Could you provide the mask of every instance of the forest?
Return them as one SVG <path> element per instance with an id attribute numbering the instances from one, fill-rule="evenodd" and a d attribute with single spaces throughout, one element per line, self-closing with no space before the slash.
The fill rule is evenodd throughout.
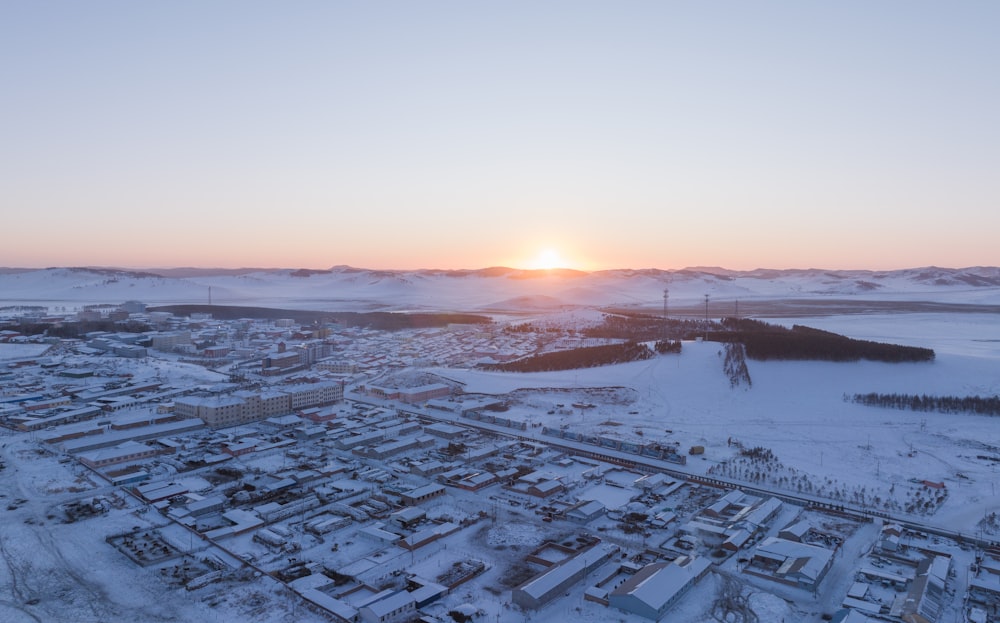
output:
<path id="1" fill-rule="evenodd" d="M 758 360 L 816 360 L 841 362 L 867 360 L 893 363 L 933 361 L 935 355 L 934 351 L 926 348 L 896 345 L 849 338 L 838 334 L 798 325 L 788 328 L 750 319 L 724 318 L 720 324 L 722 330 L 708 332 L 705 337 L 709 341 L 728 342 L 738 342 L 745 345 L 747 358 Z"/>
<path id="2" fill-rule="evenodd" d="M 79 339 L 92 332 L 113 332 L 142 333 L 151 331 L 152 327 L 143 322 L 132 320 L 117 321 L 108 319 L 100 320 L 78 321 L 69 321 L 57 323 L 34 323 L 26 322 L 17 326 L 17 330 L 25 335 L 43 335 L 65 339 Z"/>
<path id="3" fill-rule="evenodd" d="M 994 416 L 1000 415 L 1000 397 L 996 396 L 987 397 L 975 396 L 968 396 L 964 397 L 869 393 L 867 394 L 855 394 L 849 401 L 869 406 L 926 412 L 953 413 L 964 413 Z"/>
<path id="4" fill-rule="evenodd" d="M 585 337 L 639 341 L 649 341 L 663 338 L 676 339 L 694 339 L 695 336 L 704 334 L 707 328 L 719 331 L 722 327 L 717 323 L 700 320 L 664 318 L 660 316 L 636 313 L 604 313 L 600 325 L 586 328 L 580 331 Z"/>
<path id="5" fill-rule="evenodd" d="M 580 331 L 585 337 L 621 339 L 633 341 L 705 339 L 709 341 L 744 344 L 746 357 L 755 360 L 799 360 L 848 361 L 868 360 L 886 362 L 921 362 L 934 360 L 934 351 L 930 349 L 874 342 L 849 338 L 838 334 L 798 325 L 789 328 L 747 318 L 724 318 L 719 321 L 696 319 L 673 319 L 649 314 L 616 312 L 603 314 L 601 324 Z"/>
<path id="6" fill-rule="evenodd" d="M 540 354 L 505 363 L 489 364 L 482 364 L 478 367 L 486 370 L 510 372 L 531 372 L 554 371 L 594 367 L 650 359 L 655 355 L 647 345 L 634 342 L 579 348 Z"/>

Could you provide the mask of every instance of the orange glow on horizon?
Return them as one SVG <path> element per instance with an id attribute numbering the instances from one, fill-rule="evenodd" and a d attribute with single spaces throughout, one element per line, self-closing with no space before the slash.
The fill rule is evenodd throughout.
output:
<path id="1" fill-rule="evenodd" d="M 527 253 L 519 259 L 513 259 L 505 263 L 508 266 L 525 270 L 557 270 L 562 269 L 586 271 L 595 269 L 586 262 L 580 261 L 576 255 L 568 253 L 553 246 L 545 246 L 532 253 Z"/>
<path id="2" fill-rule="evenodd" d="M 548 248 L 542 250 L 535 259 L 530 267 L 538 269 L 548 270 L 567 267 L 566 264 L 555 249 Z"/>

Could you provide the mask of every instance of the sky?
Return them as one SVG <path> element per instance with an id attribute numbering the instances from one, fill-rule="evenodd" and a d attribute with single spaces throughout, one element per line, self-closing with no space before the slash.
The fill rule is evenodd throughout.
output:
<path id="1" fill-rule="evenodd" d="M 249 267 L 481 268 L 486 266 L 601 268 L 889 268 L 1000 265 L 1000 70 L 1000 2 L 911 0 L 655 2 L 522 1 L 462 2 L 45 1 L 0 3 L 0 266 Z"/>

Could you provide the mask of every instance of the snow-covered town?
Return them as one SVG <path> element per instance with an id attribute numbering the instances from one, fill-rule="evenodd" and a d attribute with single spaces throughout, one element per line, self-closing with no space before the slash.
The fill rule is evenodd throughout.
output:
<path id="1" fill-rule="evenodd" d="M 11 307 L 0 327 L 0 402 L 4 584 L 0 613 L 9 621 L 215 620 L 391 622 L 574 620 L 675 621 L 1000 622 L 1000 505 L 994 489 L 1000 442 L 991 416 L 881 409 L 844 399 L 857 391 L 908 391 L 939 395 L 996 394 L 996 325 L 988 315 L 843 315 L 785 320 L 865 339 L 908 344 L 912 335 L 936 336 L 918 343 L 937 350 L 933 363 L 750 361 L 753 386 L 738 386 L 723 371 L 721 343 L 684 338 L 676 350 L 625 363 L 548 372 L 505 372 L 485 365 L 616 342 L 584 331 L 607 320 L 607 312 L 581 306 L 415 328 L 375 329 L 338 321 L 257 318 L 221 319 L 203 310 L 186 314 L 148 309 L 139 301 L 72 308 Z M 94 326 L 106 327 L 65 338 L 58 328 Z"/>
<path id="2" fill-rule="evenodd" d="M 48 0 L 4 3 L 0 19 L 0 138 L 0 623 L 1000 623 L 1000 72 L 1000 1 L 670 2 L 243 1 L 164 2 Z"/>

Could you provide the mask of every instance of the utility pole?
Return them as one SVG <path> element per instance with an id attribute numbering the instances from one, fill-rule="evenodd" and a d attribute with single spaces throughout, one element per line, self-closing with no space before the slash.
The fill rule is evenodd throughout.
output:
<path id="1" fill-rule="evenodd" d="M 709 328 L 708 312 L 709 298 L 709 294 L 704 294 L 705 304 L 705 328 L 703 340 L 707 341 L 707 335 Z"/>
<path id="2" fill-rule="evenodd" d="M 666 287 L 663 291 L 663 339 L 666 340 L 667 339 L 668 315 L 668 305 L 669 291 Z"/>

